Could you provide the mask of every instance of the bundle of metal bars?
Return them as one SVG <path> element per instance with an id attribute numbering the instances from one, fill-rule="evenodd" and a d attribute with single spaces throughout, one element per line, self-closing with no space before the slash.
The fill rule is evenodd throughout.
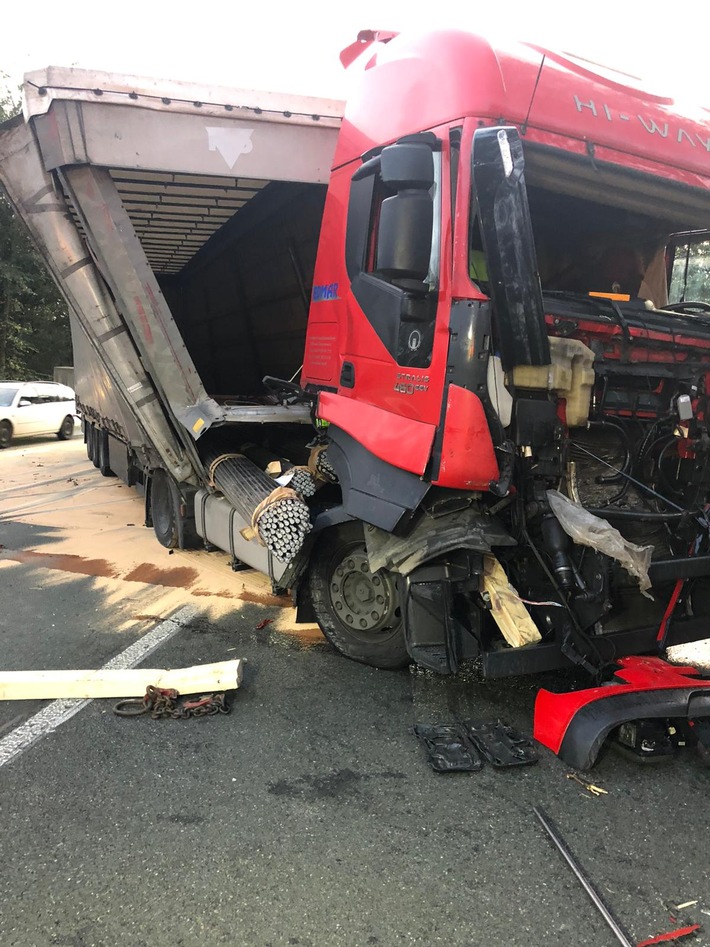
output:
<path id="1" fill-rule="evenodd" d="M 205 452 L 204 459 L 212 483 L 235 508 L 245 521 L 251 524 L 250 529 L 278 560 L 288 563 L 301 548 L 306 535 L 311 529 L 310 511 L 297 489 L 279 487 L 272 478 L 242 454 L 226 453 L 212 449 Z"/>

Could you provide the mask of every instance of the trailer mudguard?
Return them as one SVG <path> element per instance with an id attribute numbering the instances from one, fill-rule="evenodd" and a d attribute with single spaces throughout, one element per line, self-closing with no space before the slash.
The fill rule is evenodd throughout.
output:
<path id="1" fill-rule="evenodd" d="M 631 656 L 620 659 L 614 681 L 606 685 L 574 692 L 554 694 L 542 688 L 537 694 L 534 715 L 534 738 L 560 757 L 566 764 L 580 770 L 588 770 L 593 766 L 604 740 L 615 727 L 632 720 L 655 718 L 682 718 L 691 719 L 710 715 L 710 679 L 701 678 L 699 670 L 686 666 L 673 666 L 660 658 Z"/>

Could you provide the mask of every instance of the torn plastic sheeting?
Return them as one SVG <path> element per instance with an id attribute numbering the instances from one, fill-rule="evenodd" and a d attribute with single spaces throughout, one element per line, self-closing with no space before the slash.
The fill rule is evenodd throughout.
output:
<path id="1" fill-rule="evenodd" d="M 647 591 L 652 586 L 648 573 L 654 546 L 639 546 L 626 540 L 617 529 L 607 521 L 590 513 L 580 505 L 572 501 L 557 490 L 547 490 L 547 497 L 552 511 L 569 537 L 575 542 L 592 548 L 616 560 L 632 575 L 638 580 L 640 590 L 646 597 L 651 598 Z"/>
<path id="2" fill-rule="evenodd" d="M 371 571 L 375 572 L 383 568 L 406 575 L 422 564 L 437 556 L 454 549 L 464 548 L 481 553 L 491 553 L 491 546 L 506 546 L 515 545 L 515 540 L 509 535 L 498 521 L 489 516 L 483 516 L 470 508 L 438 516 L 426 515 L 406 537 L 399 537 L 373 526 L 366 527 L 365 532 L 367 550 Z"/>

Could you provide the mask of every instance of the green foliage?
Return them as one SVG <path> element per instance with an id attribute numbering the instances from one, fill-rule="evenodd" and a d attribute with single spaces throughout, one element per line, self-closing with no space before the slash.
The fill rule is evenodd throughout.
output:
<path id="1" fill-rule="evenodd" d="M 53 367 L 60 364 L 71 364 L 71 343 L 67 308 L 31 240 L 22 222 L 15 213 L 8 199 L 0 188 L 0 378 L 24 379 L 52 377 Z M 7 89 L 0 92 L 0 120 L 7 120 L 18 114 L 20 107 L 18 97 Z"/>
<path id="2" fill-rule="evenodd" d="M 9 88 L 0 89 L 0 121 L 4 121 L 15 116 L 20 110 L 19 96 L 13 94 Z M 8 76 L 4 73 L 0 73 L 0 80 L 6 81 Z"/>

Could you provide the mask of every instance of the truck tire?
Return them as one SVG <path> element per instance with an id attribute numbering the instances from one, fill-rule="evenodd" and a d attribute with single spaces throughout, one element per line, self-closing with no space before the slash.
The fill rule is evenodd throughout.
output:
<path id="1" fill-rule="evenodd" d="M 328 641 L 344 655 L 358 662 L 384 669 L 399 669 L 410 663 L 405 643 L 404 628 L 395 575 L 385 570 L 371 573 L 367 557 L 362 524 L 351 522 L 326 531 L 319 540 L 312 557 L 308 580 L 308 590 L 316 620 Z"/>
<path id="2" fill-rule="evenodd" d="M 115 477 L 116 475 L 110 466 L 109 455 L 109 435 L 104 431 L 97 429 L 95 432 L 95 456 L 94 463 L 103 477 Z"/>
<path id="3" fill-rule="evenodd" d="M 86 437 L 86 449 L 88 458 L 92 463 L 94 467 L 98 468 L 98 447 L 99 433 L 94 424 L 89 424 L 87 428 Z"/>
<path id="4" fill-rule="evenodd" d="M 57 434 L 58 439 L 63 440 L 68 440 L 74 435 L 74 416 L 68 415 L 64 419 L 60 428 Z"/>
<path id="5" fill-rule="evenodd" d="M 150 491 L 150 511 L 153 528 L 157 539 L 165 547 L 169 549 L 177 548 L 179 544 L 179 528 L 178 523 L 179 511 L 176 506 L 176 492 L 166 471 L 156 468 L 151 478 Z"/>
<path id="6" fill-rule="evenodd" d="M 8 420 L 0 421 L 0 449 L 8 447 L 12 441 L 13 429 L 11 424 Z"/>

